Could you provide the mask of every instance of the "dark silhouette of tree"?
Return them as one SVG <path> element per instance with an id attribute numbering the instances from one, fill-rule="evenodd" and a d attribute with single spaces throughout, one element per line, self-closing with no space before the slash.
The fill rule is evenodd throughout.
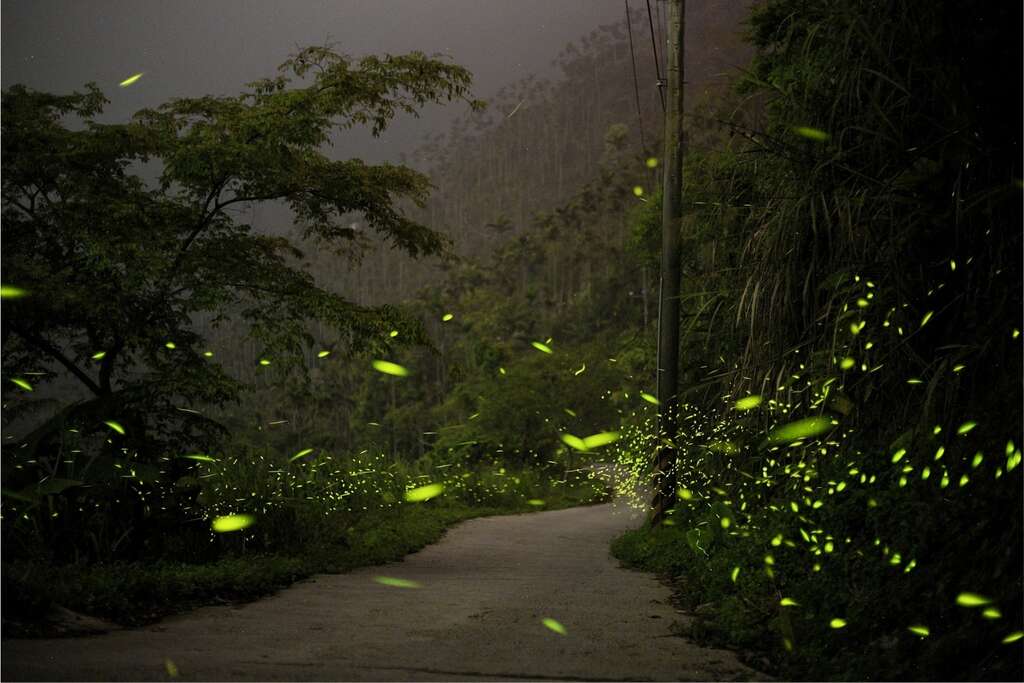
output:
<path id="1" fill-rule="evenodd" d="M 332 161 L 320 150 L 333 129 L 364 125 L 378 136 L 398 112 L 415 113 L 423 104 L 468 98 L 470 73 L 458 66 L 417 53 L 352 60 L 325 47 L 310 47 L 289 58 L 276 77 L 255 81 L 239 96 L 176 99 L 156 109 L 139 111 L 127 125 L 96 123 L 106 101 L 95 84 L 71 95 L 52 95 L 15 85 L 3 94 L 3 265 L 5 281 L 29 292 L 27 296 L 4 302 L 4 375 L 64 369 L 92 394 L 92 400 L 73 406 L 32 437 L 36 443 L 69 420 L 78 425 L 79 437 L 105 430 L 103 420 L 119 421 L 125 434 L 113 434 L 113 448 L 152 449 L 161 443 L 181 449 L 197 419 L 174 408 L 183 404 L 220 404 L 236 395 L 239 386 L 208 353 L 207 341 L 191 322 L 199 315 L 217 324 L 231 318 L 247 332 L 261 367 L 303 368 L 303 355 L 314 341 L 306 324 L 316 319 L 352 349 L 382 346 L 390 329 L 403 329 L 405 341 L 418 338 L 417 326 L 388 307 L 364 308 L 318 285 L 302 265 L 303 254 L 289 236 L 259 234 L 236 213 L 239 208 L 270 201 L 286 202 L 306 245 L 342 254 L 358 249 L 350 215 L 354 213 L 380 240 L 414 257 L 441 253 L 446 242 L 442 235 L 403 213 L 398 202 L 423 205 L 429 186 L 424 174 L 393 164 L 369 165 L 358 159 Z M 157 182 L 145 182 L 138 171 L 144 163 L 157 164 Z"/>

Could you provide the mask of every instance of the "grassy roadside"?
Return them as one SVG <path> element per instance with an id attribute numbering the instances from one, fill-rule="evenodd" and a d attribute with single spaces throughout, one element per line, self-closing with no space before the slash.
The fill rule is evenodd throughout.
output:
<path id="1" fill-rule="evenodd" d="M 1013 599 L 1014 579 L 1007 579 L 1006 596 L 992 591 L 1000 608 L 986 613 L 953 605 L 936 607 L 926 602 L 950 583 L 948 566 L 921 567 L 909 598 L 884 576 L 889 565 L 853 554 L 832 577 L 816 573 L 804 574 L 784 546 L 766 548 L 774 562 L 764 565 L 765 548 L 742 540 L 707 539 L 706 552 L 695 549 L 686 524 L 627 531 L 612 542 L 611 553 L 629 567 L 660 574 L 672 583 L 674 603 L 695 617 L 682 635 L 700 644 L 737 650 L 745 663 L 782 680 L 1020 680 L 1019 642 L 1000 641 L 1018 622 L 1020 605 Z M 960 568 L 954 576 L 966 585 L 982 583 Z M 907 624 L 930 623 L 930 632 L 910 633 Z M 991 564 L 976 564 L 974 572 L 979 577 L 991 573 Z M 964 550 L 956 554 L 967 564 L 973 562 L 974 555 Z M 780 607 L 781 598 L 795 596 L 793 607 Z M 992 540 L 1011 549 L 1012 537 Z M 849 604 L 844 612 L 835 606 L 842 601 Z M 786 638 L 796 647 L 784 647 Z M 774 578 L 765 570 L 774 569 Z"/>
<path id="2" fill-rule="evenodd" d="M 695 616 L 685 635 L 704 644 L 741 650 L 757 659 L 748 663 L 767 673 L 778 674 L 778 665 L 769 654 L 777 648 L 778 639 L 771 629 L 772 612 L 770 604 L 758 605 L 762 601 L 751 594 L 761 590 L 768 581 L 758 577 L 752 579 L 759 584 L 746 595 L 725 587 L 724 582 L 730 582 L 731 563 L 740 561 L 733 555 L 720 554 L 707 558 L 698 557 L 687 538 L 686 530 L 677 526 L 661 526 L 652 528 L 647 525 L 639 529 L 625 532 L 612 542 L 611 553 L 628 567 L 657 574 L 669 580 L 673 588 L 673 602 Z"/>
<path id="3" fill-rule="evenodd" d="M 127 626 L 137 626 L 205 605 L 249 601 L 272 593 L 316 573 L 334 573 L 395 561 L 440 539 L 448 527 L 470 518 L 556 509 L 601 502 L 585 491 L 571 491 L 547 501 L 543 509 L 523 503 L 496 507 L 470 507 L 458 501 L 446 501 L 379 511 L 366 515 L 346 533 L 342 543 L 307 548 L 300 554 L 237 555 L 202 564 L 190 564 L 168 561 L 149 563 L 50 566 L 26 562 L 11 562 L 3 564 L 3 637 L 42 637 L 55 635 L 53 625 L 44 618 L 55 605 Z"/>

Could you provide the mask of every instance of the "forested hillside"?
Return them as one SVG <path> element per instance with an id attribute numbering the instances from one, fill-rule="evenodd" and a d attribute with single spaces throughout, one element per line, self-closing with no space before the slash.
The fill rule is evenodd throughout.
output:
<path id="1" fill-rule="evenodd" d="M 416 416 L 413 424 L 387 419 L 398 457 L 424 454 L 439 423 L 422 409 L 441 406 L 454 384 L 479 371 L 478 347 L 505 346 L 504 359 L 529 349 L 530 334 L 542 340 L 564 329 L 558 343 L 577 342 L 604 331 L 637 341 L 656 320 L 657 268 L 630 217 L 658 192 L 658 173 L 663 117 L 655 76 L 665 70 L 655 65 L 647 14 L 632 12 L 632 53 L 625 21 L 600 28 L 575 45 L 568 45 L 555 60 L 564 76 L 555 83 L 528 78 L 502 89 L 486 109 L 457 120 L 451 131 L 412 153 L 409 162 L 426 173 L 434 187 L 422 208 L 408 203 L 409 215 L 446 236 L 448 249 L 439 259 L 411 259 L 366 232 L 354 215 L 359 256 L 341 256 L 312 244 L 304 251 L 310 271 L 324 287 L 362 305 L 399 305 L 424 321 L 432 349 L 414 351 L 420 376 L 414 405 L 393 396 L 387 404 L 326 415 L 325 439 L 366 444 L 366 413 L 399 407 L 396 415 Z M 714 145 L 724 129 L 708 107 L 726 93 L 729 80 L 749 58 L 750 49 L 742 40 L 743 6 L 712 3 L 696 6 L 689 20 L 693 37 L 686 88 L 695 118 L 691 137 L 694 150 Z M 313 391 L 327 405 L 362 403 L 352 397 L 370 389 L 353 387 L 344 377 L 367 379 L 361 365 L 338 364 L 336 356 L 321 361 L 310 348 L 306 363 L 314 374 Z M 282 394 L 271 382 L 265 395 L 253 400 L 265 418 L 271 405 L 296 418 L 276 431 L 307 440 L 322 412 L 307 413 L 305 400 Z M 233 348 L 228 363 L 234 376 L 266 384 L 256 343 L 238 349 L 232 327 L 208 331 L 215 343 Z M 503 318 L 491 309 L 519 301 L 524 312 Z M 315 329 L 313 335 L 330 349 L 334 341 Z M 477 331 L 476 314 L 493 319 Z M 457 315 L 453 322 L 441 324 L 445 313 Z M 665 28 L 654 24 L 661 41 Z M 639 79 L 632 78 L 634 57 Z M 248 403 L 239 415 L 251 415 Z"/>
<path id="2" fill-rule="evenodd" d="M 632 53 L 625 21 L 601 27 L 577 43 L 566 46 L 553 61 L 561 74 L 548 80 L 529 77 L 501 88 L 485 109 L 458 119 L 448 133 L 435 136 L 403 160 L 427 174 L 435 188 L 421 211 L 411 206 L 412 214 L 450 238 L 453 254 L 483 263 L 507 240 L 532 232 L 537 212 L 549 213 L 571 201 L 584 185 L 596 179 L 609 141 L 632 162 L 659 155 L 663 118 L 655 74 L 664 75 L 664 64 L 656 69 L 647 14 L 635 9 L 632 15 Z M 703 3 L 694 6 L 688 20 L 693 43 L 688 49 L 687 95 L 693 108 L 723 90 L 732 74 L 749 59 L 749 48 L 742 42 L 740 20 L 745 13 L 742 3 Z M 361 303 L 392 302 L 416 293 L 425 284 L 437 279 L 435 263 L 414 263 L 379 248 L 367 256 L 362 268 L 317 256 L 313 270 Z M 659 41 L 664 42 L 664 28 L 654 25 Z M 621 221 L 621 215 L 606 215 L 605 221 Z M 635 93 L 633 71 L 634 58 L 638 76 Z M 663 63 L 665 56 L 662 48 L 657 58 Z M 648 184 L 657 184 L 653 173 Z"/>

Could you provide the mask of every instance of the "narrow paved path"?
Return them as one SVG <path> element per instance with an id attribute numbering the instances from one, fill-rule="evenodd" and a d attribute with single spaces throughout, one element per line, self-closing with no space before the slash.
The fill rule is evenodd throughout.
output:
<path id="1" fill-rule="evenodd" d="M 609 553 L 609 540 L 637 522 L 628 509 L 608 505 L 472 520 L 452 528 L 441 541 L 399 562 L 338 575 L 321 575 L 262 600 L 240 606 L 203 608 L 149 627 L 81 638 L 3 641 L 2 680 L 166 680 L 165 657 L 176 663 L 182 680 L 729 680 L 757 678 L 729 652 L 702 648 L 670 634 L 670 623 L 679 616 L 669 602 L 670 590 L 651 575 L 623 569 Z M 417 581 L 421 588 L 398 588 L 377 584 L 373 578 L 381 575 Z M 544 627 L 542 618 L 558 619 L 568 632 L 564 637 Z"/>

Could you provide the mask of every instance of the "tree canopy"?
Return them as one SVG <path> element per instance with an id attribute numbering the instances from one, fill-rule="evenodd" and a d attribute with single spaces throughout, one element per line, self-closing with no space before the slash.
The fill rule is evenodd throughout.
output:
<path id="1" fill-rule="evenodd" d="M 199 424 L 183 424 L 180 404 L 221 403 L 234 397 L 240 387 L 217 362 L 192 323 L 196 315 L 241 321 L 262 349 L 261 364 L 297 368 L 313 341 L 306 324 L 314 318 L 334 330 L 338 343 L 352 350 L 386 346 L 391 329 L 402 328 L 404 341 L 418 339 L 418 326 L 390 307 L 362 308 L 317 283 L 303 268 L 299 242 L 357 256 L 360 247 L 349 218 L 355 213 L 386 242 L 415 257 L 444 252 L 444 237 L 403 214 L 401 202 L 422 205 L 430 189 L 427 177 L 404 166 L 332 159 L 324 152 L 333 131 L 366 125 L 377 137 L 399 113 L 415 114 L 424 104 L 462 99 L 478 110 L 483 103 L 469 99 L 470 74 L 465 68 L 420 53 L 353 59 L 325 47 L 309 47 L 283 62 L 276 77 L 254 81 L 238 96 L 175 99 L 159 107 L 138 112 L 127 124 L 97 123 L 107 101 L 95 83 L 69 95 L 54 95 L 17 85 L 2 93 L 3 261 L 5 292 L 3 327 L 3 367 L 6 391 L 19 391 L 62 367 L 93 396 L 62 414 L 62 419 L 79 416 L 82 430 L 105 430 L 103 420 L 120 421 L 129 444 L 173 434 L 178 443 Z M 241 206 L 274 201 L 286 203 L 295 215 L 296 232 L 261 233 L 237 214 Z"/>

